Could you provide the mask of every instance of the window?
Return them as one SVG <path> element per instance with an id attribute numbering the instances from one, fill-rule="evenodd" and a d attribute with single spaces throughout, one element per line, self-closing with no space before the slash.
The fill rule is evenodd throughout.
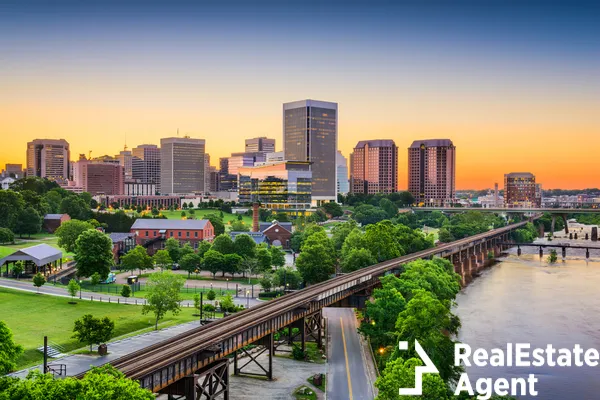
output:
<path id="1" fill-rule="evenodd" d="M 186 237 L 190 238 L 188 237 L 190 237 L 190 233 L 188 230 L 186 233 Z"/>
<path id="2" fill-rule="evenodd" d="M 170 231 L 169 234 L 170 237 L 173 237 L 173 231 Z"/>
<path id="3" fill-rule="evenodd" d="M 181 237 L 181 231 L 178 231 L 178 237 Z"/>
<path id="4" fill-rule="evenodd" d="M 145 231 L 145 236 L 148 237 L 149 237 L 149 232 L 147 231 Z"/>
<path id="5" fill-rule="evenodd" d="M 194 237 L 197 238 L 198 237 L 198 233 L 196 230 L 194 233 Z"/>

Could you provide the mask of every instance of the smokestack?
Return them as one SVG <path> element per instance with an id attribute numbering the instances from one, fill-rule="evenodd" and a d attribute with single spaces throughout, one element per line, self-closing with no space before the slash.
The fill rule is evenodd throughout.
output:
<path id="1" fill-rule="evenodd" d="M 253 212 L 252 216 L 253 222 L 252 231 L 254 232 L 258 232 L 259 230 L 259 203 L 253 203 Z"/>

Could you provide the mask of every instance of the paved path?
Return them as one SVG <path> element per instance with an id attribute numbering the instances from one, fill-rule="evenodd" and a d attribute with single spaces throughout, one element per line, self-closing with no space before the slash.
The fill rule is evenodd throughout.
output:
<path id="1" fill-rule="evenodd" d="M 328 335 L 328 355 L 329 371 L 327 385 L 327 400 L 370 400 L 374 398 L 372 383 L 367 373 L 366 358 L 358 335 L 354 310 L 350 308 L 324 308 L 324 315 L 327 319 Z"/>
<path id="2" fill-rule="evenodd" d="M 65 364 L 67 375 L 72 376 L 89 370 L 91 366 L 99 366 L 156 343 L 170 338 L 199 326 L 199 321 L 194 321 L 150 332 L 116 341 L 108 343 L 108 355 L 104 356 L 70 355 L 49 361 L 49 364 Z M 29 370 L 42 369 L 42 364 L 38 366 L 16 372 L 10 375 L 25 378 Z"/>
<path id="3" fill-rule="evenodd" d="M 78 299 L 96 301 L 132 304 L 143 305 L 146 299 L 131 297 L 127 298 L 114 294 L 83 291 L 75 297 Z M 35 293 L 38 291 L 33 285 L 31 281 L 25 280 L 20 281 L 11 279 L 0 278 L 0 287 L 2 287 Z M 55 296 L 71 298 L 66 288 L 59 286 L 55 286 L 50 282 L 38 289 L 40 293 Z M 248 298 L 241 296 L 239 297 L 234 297 L 234 303 L 238 305 L 253 306 L 263 302 L 255 298 Z M 180 304 L 185 307 L 193 306 L 193 300 L 183 300 Z M 205 299 L 205 303 L 211 303 Z"/>

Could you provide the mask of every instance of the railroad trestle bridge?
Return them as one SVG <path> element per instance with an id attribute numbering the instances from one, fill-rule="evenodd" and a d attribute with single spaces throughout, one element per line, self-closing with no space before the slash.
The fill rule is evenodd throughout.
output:
<path id="1" fill-rule="evenodd" d="M 379 278 L 389 273 L 400 274 L 404 264 L 422 258 L 442 257 L 450 260 L 462 278 L 462 285 L 466 284 L 485 266 L 488 259 L 498 255 L 506 248 L 510 247 L 510 232 L 523 226 L 526 221 L 500 228 L 381 263 L 319 283 L 194 329 L 180 335 L 115 360 L 112 364 L 130 378 L 138 380 L 141 386 L 157 393 L 168 394 L 170 399 L 229 399 L 229 364 L 233 361 L 235 374 L 257 374 L 243 371 L 250 364 L 258 364 L 265 378 L 269 380 L 273 378 L 273 368 L 272 357 L 286 339 L 276 343 L 275 334 L 288 327 L 288 344 L 297 339 L 298 346 L 304 350 L 306 341 L 312 339 L 321 347 L 323 327 L 322 308 L 330 306 L 343 306 L 362 307 L 374 288 L 380 284 Z M 268 354 L 266 365 L 262 365 L 255 354 L 247 352 L 245 347 L 252 344 L 263 347 L 259 352 Z M 247 357 L 238 360 L 239 353 L 244 353 Z M 298 328 L 298 333 L 292 336 L 293 328 Z"/>

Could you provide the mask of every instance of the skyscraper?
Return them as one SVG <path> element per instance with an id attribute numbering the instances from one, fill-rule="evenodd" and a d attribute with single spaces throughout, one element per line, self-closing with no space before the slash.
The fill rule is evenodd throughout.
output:
<path id="1" fill-rule="evenodd" d="M 359 141 L 355 147 L 351 157 L 352 193 L 376 194 L 377 193 L 392 193 L 398 191 L 398 149 L 393 140 L 370 140 L 368 141 Z"/>
<path id="2" fill-rule="evenodd" d="M 63 139 L 54 140 L 50 139 L 37 139 L 27 144 L 27 168 L 26 172 L 28 177 L 33 177 L 35 176 L 56 181 L 60 183 L 65 183 L 69 178 L 69 168 L 70 154 L 69 143 Z"/>
<path id="3" fill-rule="evenodd" d="M 124 169 L 121 165 L 113 163 L 107 163 L 96 161 L 78 161 L 81 165 L 81 176 L 83 185 L 83 191 L 88 192 L 93 196 L 101 194 L 108 195 L 122 195 L 124 191 Z"/>
<path id="4" fill-rule="evenodd" d="M 409 192 L 414 196 L 415 202 L 433 206 L 443 206 L 451 204 L 455 197 L 455 176 L 456 148 L 450 139 L 434 139 L 432 140 L 420 140 L 414 141 L 408 150 L 408 180 Z"/>
<path id="5" fill-rule="evenodd" d="M 156 185 L 156 190 L 160 192 L 160 181 L 161 159 L 160 149 L 156 145 L 148 144 L 143 144 L 132 149 L 132 178 L 136 183 L 151 184 Z"/>
<path id="6" fill-rule="evenodd" d="M 337 201 L 336 162 L 338 117 L 338 103 L 310 100 L 302 100 L 283 104 L 283 127 L 284 159 L 290 161 L 300 161 L 311 162 L 312 178 L 312 197 L 313 205 L 319 205 L 324 202 Z"/>
<path id="7" fill-rule="evenodd" d="M 205 149 L 205 139 L 195 139 L 188 137 L 172 137 L 161 139 L 161 194 L 177 194 L 196 193 L 204 191 Z"/>
<path id="8" fill-rule="evenodd" d="M 125 149 L 119 153 L 116 157 L 119 161 L 120 165 L 124 167 L 124 174 L 125 180 L 129 182 L 133 179 L 132 164 L 132 152 Z"/>
<path id="9" fill-rule="evenodd" d="M 345 195 L 349 192 L 348 169 L 347 159 L 343 155 L 339 149 L 336 154 L 337 186 L 337 192 Z"/>
<path id="10" fill-rule="evenodd" d="M 505 207 L 514 208 L 525 207 L 523 208 L 540 207 L 541 205 L 541 186 L 538 192 L 535 176 L 531 173 L 527 172 L 514 172 L 504 175 L 504 203 Z"/>
<path id="11" fill-rule="evenodd" d="M 245 153 L 254 153 L 259 152 L 270 153 L 275 151 L 275 139 L 271 139 L 266 137 L 257 137 L 259 138 L 245 139 Z"/>

